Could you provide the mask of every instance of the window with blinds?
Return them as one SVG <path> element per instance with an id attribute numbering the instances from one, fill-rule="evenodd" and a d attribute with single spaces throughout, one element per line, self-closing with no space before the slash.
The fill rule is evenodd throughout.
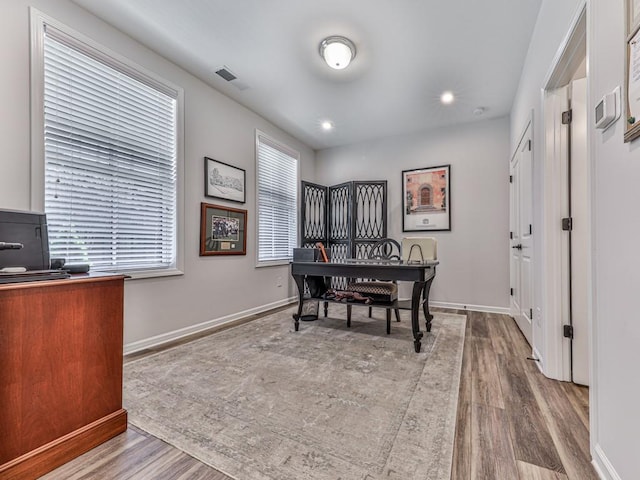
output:
<path id="1" fill-rule="evenodd" d="M 258 264 L 284 263 L 292 259 L 293 248 L 297 246 L 297 195 L 299 154 L 258 132 L 257 137 L 257 205 L 258 227 Z"/>
<path id="2" fill-rule="evenodd" d="M 44 39 L 44 106 L 45 210 L 47 217 L 51 256 L 65 258 L 68 263 L 88 263 L 94 271 L 135 271 L 174 268 L 176 263 L 177 143 L 177 92 L 144 75 L 46 24 Z"/>

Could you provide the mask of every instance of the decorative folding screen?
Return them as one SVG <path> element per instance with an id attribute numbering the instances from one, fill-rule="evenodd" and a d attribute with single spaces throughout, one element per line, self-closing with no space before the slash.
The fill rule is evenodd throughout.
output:
<path id="1" fill-rule="evenodd" d="M 332 259 L 359 258 L 366 258 L 373 244 L 387 235 L 387 204 L 386 199 L 387 181 L 352 181 L 329 187 L 302 181 L 302 191 L 301 246 L 306 247 L 313 247 L 317 241 L 324 243 Z M 333 288 L 343 288 L 347 285 L 345 279 L 333 278 Z"/>

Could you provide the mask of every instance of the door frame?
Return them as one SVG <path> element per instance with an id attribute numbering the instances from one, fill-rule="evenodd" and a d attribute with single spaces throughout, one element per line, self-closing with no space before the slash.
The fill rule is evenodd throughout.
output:
<path id="1" fill-rule="evenodd" d="M 541 92 L 543 144 L 542 179 L 542 209 L 543 225 L 542 254 L 544 267 L 542 271 L 542 309 L 544 313 L 543 336 L 544 363 L 541 367 L 544 374 L 551 378 L 566 381 L 571 381 L 570 356 L 570 341 L 562 336 L 564 322 L 567 318 L 570 298 L 568 287 L 569 271 L 567 232 L 562 230 L 561 218 L 566 216 L 569 192 L 568 172 L 563 150 L 568 139 L 561 129 L 555 129 L 560 120 L 550 111 L 554 104 L 550 98 L 557 89 L 570 83 L 571 72 L 575 71 L 575 66 L 582 61 L 579 52 L 584 48 L 588 60 L 587 41 L 587 5 L 582 2 L 543 82 Z M 588 310 L 589 336 L 592 331 L 593 299 L 592 285 L 593 265 L 593 232 L 591 224 L 588 229 L 591 233 L 587 248 L 591 255 L 587 270 L 587 282 L 589 287 Z M 588 147 L 588 207 L 590 211 L 593 197 L 593 168 L 592 149 Z M 590 353 L 590 383 L 593 387 L 593 347 Z M 589 66 L 587 62 L 587 98 L 590 98 Z M 592 129 L 587 127 L 587 145 L 592 143 Z M 587 119 L 591 122 L 591 112 Z"/>

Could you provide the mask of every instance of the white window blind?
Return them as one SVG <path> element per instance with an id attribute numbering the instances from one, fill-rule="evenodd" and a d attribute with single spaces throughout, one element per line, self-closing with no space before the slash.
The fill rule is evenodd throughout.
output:
<path id="1" fill-rule="evenodd" d="M 292 258 L 293 249 L 297 244 L 297 208 L 298 154 L 266 137 L 257 133 L 257 169 L 258 235 L 258 263 L 265 262 L 286 261 Z"/>
<path id="2" fill-rule="evenodd" d="M 175 267 L 176 256 L 177 146 L 177 92 L 158 86 L 156 80 L 149 79 L 99 52 L 53 28 L 46 26 L 44 44 L 45 208 L 47 216 L 51 256 L 65 258 L 68 263 L 89 263 L 92 270 L 115 271 L 163 269 Z"/>

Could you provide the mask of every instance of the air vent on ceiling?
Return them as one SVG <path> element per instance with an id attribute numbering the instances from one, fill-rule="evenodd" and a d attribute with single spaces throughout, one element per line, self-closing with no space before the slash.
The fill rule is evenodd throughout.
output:
<path id="1" fill-rule="evenodd" d="M 215 73 L 227 81 L 231 81 L 237 79 L 237 77 L 225 66 L 220 67 Z"/>
<path id="2" fill-rule="evenodd" d="M 240 80 L 238 80 L 237 76 L 233 73 L 230 70 L 227 66 L 223 65 L 216 70 L 215 73 L 235 87 L 241 91 L 248 89 L 250 86 Z"/>

